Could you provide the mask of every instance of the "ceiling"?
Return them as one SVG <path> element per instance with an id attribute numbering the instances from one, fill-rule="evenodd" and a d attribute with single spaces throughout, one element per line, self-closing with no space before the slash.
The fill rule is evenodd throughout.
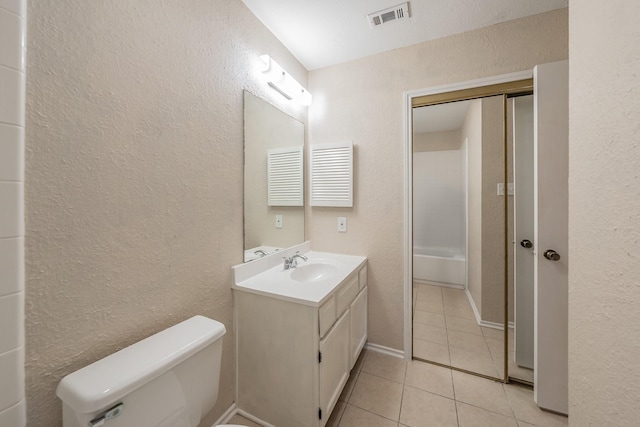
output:
<path id="1" fill-rule="evenodd" d="M 367 15 L 374 12 L 401 4 L 404 0 L 241 0 L 296 57 L 309 71 L 345 62 L 390 50 L 477 29 L 502 22 L 567 7 L 567 0 L 409 0 L 410 19 L 391 21 L 375 27 L 370 25 Z"/>
<path id="2" fill-rule="evenodd" d="M 416 108 L 413 108 L 413 134 L 440 132 L 451 131 L 461 129 L 467 114 L 468 109 L 472 101 L 471 100 L 446 103 Z"/>

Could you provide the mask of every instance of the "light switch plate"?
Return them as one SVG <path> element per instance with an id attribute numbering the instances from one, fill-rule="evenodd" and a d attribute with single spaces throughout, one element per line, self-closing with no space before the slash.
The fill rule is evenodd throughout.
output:
<path id="1" fill-rule="evenodd" d="M 347 230 L 347 221 L 346 217 L 338 217 L 338 219 L 337 228 L 338 232 L 346 232 Z"/>
<path id="2" fill-rule="evenodd" d="M 515 192 L 515 188 L 514 183 L 507 183 L 507 195 L 509 196 L 513 196 Z M 498 183 L 497 186 L 497 195 L 500 196 L 504 196 L 505 190 L 505 188 L 504 183 Z"/>
<path id="3" fill-rule="evenodd" d="M 275 227 L 279 229 L 282 229 L 283 227 L 283 215 L 275 215 Z"/>

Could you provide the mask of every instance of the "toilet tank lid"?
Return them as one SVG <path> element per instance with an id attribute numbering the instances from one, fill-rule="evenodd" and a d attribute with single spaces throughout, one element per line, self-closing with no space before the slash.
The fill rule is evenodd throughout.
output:
<path id="1" fill-rule="evenodd" d="M 61 400 L 75 411 L 81 413 L 89 413 L 103 409 L 150 381 L 168 371 L 184 360 L 222 337 L 226 331 L 225 326 L 220 322 L 198 315 L 173 326 L 110 355 L 64 377 L 58 385 L 56 393 Z"/>

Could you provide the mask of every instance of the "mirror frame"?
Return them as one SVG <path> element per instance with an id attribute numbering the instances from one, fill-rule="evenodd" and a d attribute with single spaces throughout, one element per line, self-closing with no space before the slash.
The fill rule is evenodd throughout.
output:
<path id="1" fill-rule="evenodd" d="M 533 70 L 523 72 L 513 73 L 480 79 L 405 92 L 404 113 L 405 126 L 404 145 L 404 181 L 405 185 L 404 222 L 404 343 L 404 356 L 406 360 L 413 360 L 413 325 L 412 312 L 413 290 L 413 166 L 413 137 L 412 126 L 413 108 L 449 102 L 480 98 L 498 95 L 504 95 L 504 152 L 507 153 L 507 100 L 508 96 L 532 94 L 534 89 Z M 509 244 L 508 233 L 509 222 L 508 213 L 508 204 L 505 197 L 504 210 L 504 247 L 505 251 L 504 282 L 504 356 L 503 378 L 487 377 L 506 383 L 510 380 L 508 373 L 508 305 L 509 298 L 508 289 L 509 260 L 508 255 Z M 505 154 L 504 159 L 504 182 L 508 182 L 507 157 Z M 450 369 L 472 373 L 479 376 L 486 377 L 481 374 L 452 367 Z"/>

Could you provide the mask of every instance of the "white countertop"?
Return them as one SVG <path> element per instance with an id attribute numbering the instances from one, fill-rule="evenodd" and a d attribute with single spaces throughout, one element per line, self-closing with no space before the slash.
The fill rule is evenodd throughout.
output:
<path id="1" fill-rule="evenodd" d="M 243 269 L 244 265 L 234 266 L 234 280 L 233 289 L 270 296 L 313 306 L 320 306 L 336 287 L 354 272 L 359 270 L 366 261 L 367 257 L 318 252 L 303 249 L 309 249 L 309 245 L 302 244 L 300 248 L 295 247 L 279 252 L 277 258 L 269 260 L 264 258 L 248 263 L 252 264 L 264 260 L 261 271 L 254 266 Z M 282 256 L 292 256 L 298 249 L 301 255 L 307 256 L 308 262 L 298 258 L 298 267 L 317 263 L 324 264 L 330 264 L 335 267 L 327 277 L 308 282 L 295 281 L 290 277 L 294 272 L 294 268 L 285 270 Z"/>

